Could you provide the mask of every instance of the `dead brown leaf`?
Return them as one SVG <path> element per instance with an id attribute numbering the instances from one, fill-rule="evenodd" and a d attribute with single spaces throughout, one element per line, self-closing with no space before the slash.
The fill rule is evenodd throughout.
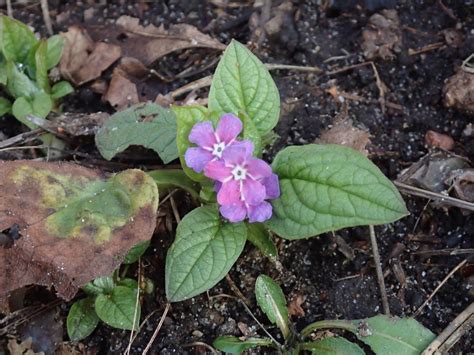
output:
<path id="1" fill-rule="evenodd" d="M 383 59 L 391 59 L 395 57 L 397 53 L 401 51 L 402 35 L 399 17 L 396 10 L 382 10 L 382 11 L 371 16 L 368 24 L 366 28 L 363 32 L 363 40 L 362 47 L 365 57 L 371 60 L 379 57 Z"/>
<path id="2" fill-rule="evenodd" d="M 325 144 L 337 144 L 346 146 L 357 150 L 367 156 L 368 154 L 366 147 L 370 142 L 370 134 L 364 130 L 354 127 L 351 119 L 344 118 L 336 120 L 332 128 L 329 129 L 322 132 L 320 138 L 316 139 L 314 143 Z"/>
<path id="3" fill-rule="evenodd" d="M 208 48 L 218 50 L 225 50 L 225 45 L 213 38 L 199 31 L 196 27 L 186 24 L 171 25 L 167 31 L 163 26 L 157 27 L 151 24 L 145 27 L 140 25 L 138 18 L 127 16 L 122 16 L 117 20 L 115 25 L 108 25 L 105 27 L 90 29 L 91 36 L 98 40 L 106 39 L 111 43 L 121 47 L 123 56 L 136 58 L 142 62 L 145 66 L 149 66 L 164 56 L 175 51 L 190 48 Z"/>
<path id="4" fill-rule="evenodd" d="M 301 317 L 305 316 L 305 312 L 302 306 L 305 301 L 305 296 L 300 294 L 299 294 L 290 301 L 288 305 L 288 312 L 290 316 L 297 317 Z"/>
<path id="5" fill-rule="evenodd" d="M 450 175 L 447 180 L 447 183 L 451 185 L 452 184 L 459 198 L 466 201 L 470 202 L 474 202 L 474 169 L 470 168 L 462 169 L 454 171 Z"/>
<path id="6" fill-rule="evenodd" d="M 113 64 L 121 55 L 121 47 L 116 45 L 102 42 L 96 43 L 91 39 L 86 30 L 77 26 L 71 26 L 67 32 L 61 34 L 65 40 L 65 44 L 59 68 L 64 77 L 76 85 L 80 85 L 100 77 L 101 73 Z"/>
<path id="7" fill-rule="evenodd" d="M 103 99 L 111 104 L 115 109 L 120 110 L 130 107 L 132 105 L 139 103 L 138 91 L 136 85 L 132 81 L 128 79 L 124 71 L 119 68 L 115 68 L 113 72 L 111 80 L 108 89 L 103 98 Z"/>
<path id="8" fill-rule="evenodd" d="M 57 293 L 66 300 L 72 299 L 79 287 L 98 277 L 109 275 L 120 264 L 128 250 L 141 241 L 149 240 L 153 233 L 156 221 L 156 210 L 158 197 L 155 182 L 140 170 L 127 170 L 107 179 L 101 172 L 70 163 L 52 163 L 29 161 L 0 161 L 0 231 L 4 231 L 18 224 L 19 233 L 11 247 L 0 247 L 0 299 L 7 297 L 11 291 L 30 284 L 36 284 L 48 287 L 54 286 Z"/>
<path id="9" fill-rule="evenodd" d="M 456 74 L 450 77 L 447 81 L 443 89 L 444 97 L 444 103 L 446 107 L 451 107 L 461 111 L 465 111 L 474 115 L 474 74 L 468 72 L 464 70 L 459 70 Z"/>

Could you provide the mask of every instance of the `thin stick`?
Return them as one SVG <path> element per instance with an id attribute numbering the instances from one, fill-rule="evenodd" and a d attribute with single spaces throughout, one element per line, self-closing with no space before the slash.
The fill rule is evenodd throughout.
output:
<path id="1" fill-rule="evenodd" d="M 203 342 L 197 341 L 195 342 L 191 342 L 193 343 L 186 344 L 182 346 L 184 348 L 189 347 L 200 346 L 204 347 L 209 350 L 212 354 L 218 354 L 218 352 L 211 346 Z"/>
<path id="2" fill-rule="evenodd" d="M 176 220 L 177 224 L 179 224 L 181 220 L 178 209 L 177 208 L 175 201 L 173 197 L 174 196 L 170 196 L 170 201 L 174 216 Z"/>
<path id="3" fill-rule="evenodd" d="M 134 312 L 133 319 L 132 329 L 130 334 L 129 343 L 125 352 L 125 355 L 129 355 L 133 341 L 134 337 L 134 330 L 135 328 L 138 308 L 140 297 L 140 282 L 138 282 L 137 285 L 137 294 Z M 142 274 L 141 273 L 141 258 L 139 258 L 138 261 L 138 275 Z M 139 329 L 137 332 L 138 333 Z"/>
<path id="4" fill-rule="evenodd" d="M 142 354 L 142 355 L 146 355 L 151 347 L 157 336 L 164 322 L 166 316 L 168 312 L 170 307 L 170 303 L 168 302 L 161 318 L 150 340 L 144 350 Z"/>
<path id="5" fill-rule="evenodd" d="M 424 308 L 431 300 L 446 282 L 461 268 L 467 263 L 467 259 L 466 259 L 461 262 L 453 269 L 447 275 L 435 289 L 425 301 L 417 310 L 414 314 L 416 318 L 421 312 Z"/>
<path id="6" fill-rule="evenodd" d="M 47 30 L 49 35 L 53 35 L 53 31 L 52 24 L 49 11 L 48 2 L 47 0 L 41 0 L 41 7 L 43 15 L 44 23 L 45 21 L 45 26 Z"/>
<path id="7" fill-rule="evenodd" d="M 438 335 L 436 339 L 431 342 L 429 346 L 425 349 L 422 355 L 431 355 L 435 353 L 441 353 L 441 350 L 446 354 L 449 349 L 442 349 L 444 344 L 450 343 L 451 347 L 455 342 L 449 341 L 454 337 L 458 340 L 463 333 L 467 331 L 466 327 L 467 329 L 474 324 L 468 324 L 474 322 L 474 303 L 472 303 L 462 312 Z"/>
<path id="8" fill-rule="evenodd" d="M 7 9 L 7 13 L 8 17 L 13 18 L 13 12 L 12 7 L 11 0 L 6 0 Z"/>
<path id="9" fill-rule="evenodd" d="M 320 73 L 324 72 L 321 68 L 314 66 L 313 67 L 307 66 L 288 65 L 286 64 L 278 64 L 266 63 L 265 66 L 268 70 L 291 70 L 307 72 Z"/>
<path id="10" fill-rule="evenodd" d="M 0 152 L 10 151 L 14 150 L 31 149 L 40 149 L 47 148 L 47 146 L 45 145 L 38 145 L 34 146 L 28 146 L 10 147 L 0 149 Z"/>
<path id="11" fill-rule="evenodd" d="M 374 227 L 373 225 L 369 225 L 371 243 L 372 249 L 375 265 L 377 277 L 378 282 L 381 294 L 382 303 L 384 312 L 386 315 L 390 315 L 390 311 L 388 301 L 385 285 L 383 273 L 381 264 L 380 255 L 378 250 L 378 246 L 375 233 Z"/>
<path id="12" fill-rule="evenodd" d="M 231 288 L 244 303 L 246 303 L 246 305 L 250 305 L 251 304 L 249 300 L 245 297 L 237 286 L 228 274 L 226 276 L 226 280 Z"/>
<path id="13" fill-rule="evenodd" d="M 445 203 L 452 206 L 469 210 L 474 212 L 474 203 L 473 203 L 452 197 L 438 193 L 422 189 L 412 186 L 403 183 L 398 181 L 394 181 L 394 183 L 401 192 L 407 194 L 426 198 L 431 199 Z"/>

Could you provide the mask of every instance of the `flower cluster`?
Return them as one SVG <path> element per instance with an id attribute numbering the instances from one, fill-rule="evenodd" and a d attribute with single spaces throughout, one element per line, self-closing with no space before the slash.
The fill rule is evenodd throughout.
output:
<path id="1" fill-rule="evenodd" d="M 253 157 L 254 146 L 251 141 L 236 139 L 242 130 L 242 122 L 232 114 L 225 114 L 221 118 L 215 131 L 210 121 L 197 123 L 192 129 L 188 140 L 198 146 L 189 148 L 185 154 L 185 160 L 187 165 L 199 173 L 204 171 L 204 175 L 211 179 L 215 180 L 215 186 L 217 193 L 217 200 L 220 206 L 220 213 L 231 222 L 239 222 L 248 217 L 249 222 L 262 222 L 269 219 L 272 214 L 272 205 L 265 200 L 278 198 L 280 194 L 278 176 L 272 173 L 271 167 L 263 160 Z"/>

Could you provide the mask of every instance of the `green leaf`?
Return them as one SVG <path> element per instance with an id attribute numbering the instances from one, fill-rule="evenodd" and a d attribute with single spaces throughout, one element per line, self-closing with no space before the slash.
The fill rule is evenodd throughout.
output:
<path id="1" fill-rule="evenodd" d="M 254 150 L 253 154 L 258 157 L 261 157 L 263 148 L 262 136 L 260 134 L 252 119 L 251 119 L 245 114 L 241 114 L 240 117 L 243 123 L 243 139 L 252 141 L 254 145 Z"/>
<path id="2" fill-rule="evenodd" d="M 65 42 L 63 37 L 60 35 L 55 35 L 50 37 L 49 37 L 47 41 L 47 70 L 51 69 L 56 66 L 59 62 L 61 58 Z"/>
<path id="3" fill-rule="evenodd" d="M 41 40 L 39 45 L 35 52 L 35 68 L 36 82 L 37 86 L 45 92 L 48 93 L 50 92 L 50 88 L 48 75 L 47 60 L 47 55 L 48 45 L 46 40 Z"/>
<path id="4" fill-rule="evenodd" d="M 24 96 L 24 97 L 31 98 L 33 94 L 39 91 L 39 90 L 35 83 L 24 73 L 18 70 L 17 66 L 12 62 L 6 62 L 7 82 L 7 86 L 6 88 L 8 92 L 12 97 L 17 98 Z"/>
<path id="5" fill-rule="evenodd" d="M 343 228 L 361 225 L 390 223 L 408 214 L 403 200 L 396 188 L 370 160 L 353 149 L 338 145 L 312 145 L 289 147 L 279 152 L 272 165 L 274 171 L 280 178 L 281 197 L 272 201 L 274 211 L 271 219 L 267 222 L 267 226 L 278 235 L 287 239 L 300 239 Z"/>
<path id="6" fill-rule="evenodd" d="M 240 354 L 246 350 L 257 347 L 262 346 L 272 346 L 273 344 L 272 339 L 262 338 L 248 338 L 241 340 L 234 336 L 220 336 L 214 340 L 213 345 L 216 349 L 226 353 L 236 354 Z"/>
<path id="7" fill-rule="evenodd" d="M 105 159 L 109 160 L 132 145 L 139 145 L 153 150 L 158 154 L 165 164 L 179 157 L 176 142 L 176 119 L 172 112 L 152 103 L 146 103 L 133 106 L 123 111 L 118 112 L 109 118 L 99 130 L 95 137 L 96 144 L 101 154 Z"/>
<path id="8" fill-rule="evenodd" d="M 261 251 L 261 253 L 273 261 L 276 260 L 278 253 L 277 249 L 264 225 L 260 223 L 247 223 L 247 228 L 248 232 L 247 239 L 256 247 Z"/>
<path id="9" fill-rule="evenodd" d="M 7 83 L 8 76 L 7 63 L 4 57 L 0 53 L 0 85 L 6 85 Z M 0 33 L 0 37 L 1 39 L 1 35 Z"/>
<path id="10" fill-rule="evenodd" d="M 56 100 L 65 96 L 73 92 L 74 90 L 70 83 L 66 81 L 61 81 L 53 85 L 51 89 L 51 97 Z"/>
<path id="11" fill-rule="evenodd" d="M 176 139 L 180 161 L 184 171 L 192 180 L 199 182 L 208 181 L 208 180 L 203 174 L 199 174 L 187 166 L 184 157 L 186 151 L 192 144 L 188 138 L 192 128 L 197 123 L 207 120 L 207 111 L 205 107 L 196 105 L 191 106 L 172 106 L 171 109 L 176 114 L 177 128 L 177 135 Z"/>
<path id="12" fill-rule="evenodd" d="M 20 97 L 13 102 L 12 111 L 13 115 L 21 122 L 31 129 L 35 129 L 37 126 L 25 118 L 29 115 L 33 115 L 41 118 L 45 118 L 48 115 L 52 108 L 52 102 L 51 97 L 47 94 L 43 92 L 38 92 L 33 95 L 33 100 L 31 101 L 24 97 Z"/>
<path id="13" fill-rule="evenodd" d="M 111 276 L 107 276 L 105 277 L 99 277 L 85 285 L 81 288 L 89 295 L 110 294 L 111 294 L 116 285 L 112 277 Z"/>
<path id="14" fill-rule="evenodd" d="M 237 115 L 242 111 L 252 119 L 260 134 L 263 135 L 269 132 L 274 128 L 278 121 L 280 112 L 280 100 L 278 90 L 272 78 L 262 62 L 243 45 L 237 41 L 233 40 L 226 49 L 223 56 L 220 61 L 215 72 L 210 90 L 208 107 L 210 111 L 216 112 L 220 114 L 229 113 L 233 113 Z"/>
<path id="15" fill-rule="evenodd" d="M 10 112 L 11 108 L 12 108 L 12 104 L 8 99 L 1 97 L 0 98 L 0 116 L 2 116 L 9 112 Z"/>
<path id="16" fill-rule="evenodd" d="M 86 298 L 78 301 L 73 304 L 70 309 L 67 318 L 67 332 L 69 337 L 71 341 L 78 341 L 83 339 L 90 335 L 98 325 L 99 319 L 94 309 L 94 298 Z"/>
<path id="17" fill-rule="evenodd" d="M 25 63 L 30 50 L 38 41 L 32 31 L 24 24 L 19 21 L 15 20 L 4 15 L 1 16 L 2 24 L 1 32 L 2 36 L 0 42 L 2 46 L 2 50 L 4 55 L 7 60 L 19 63 Z"/>
<path id="18" fill-rule="evenodd" d="M 143 241 L 134 246 L 127 254 L 123 262 L 125 264 L 131 264 L 136 262 L 146 251 L 150 244 L 149 240 L 145 241 Z"/>
<path id="19" fill-rule="evenodd" d="M 314 354 L 321 355 L 364 355 L 365 353 L 357 344 L 353 343 L 342 337 L 334 336 L 335 337 L 330 337 L 320 340 L 312 342 L 304 343 L 300 344 L 300 349 L 309 350 Z"/>
<path id="20" fill-rule="evenodd" d="M 418 355 L 437 337 L 433 333 L 415 320 L 411 318 L 405 318 L 391 317 L 383 315 L 379 315 L 374 317 L 363 320 L 354 320 L 350 321 L 342 320 L 332 320 L 315 322 L 309 325 L 301 331 L 301 335 L 305 337 L 309 336 L 312 332 L 318 329 L 328 329 L 337 328 L 349 331 L 356 335 L 359 340 L 370 346 L 376 354 L 391 355 L 396 355 L 400 354 L 409 355 Z"/>
<path id="21" fill-rule="evenodd" d="M 195 209 L 184 217 L 177 228 L 175 241 L 168 251 L 166 259 L 165 282 L 167 299 L 172 302 L 178 302 L 195 296 L 209 289 L 219 282 L 227 273 L 240 255 L 245 245 L 247 235 L 247 231 L 244 223 L 226 223 L 221 219 L 217 210 L 213 205 Z"/>
<path id="22" fill-rule="evenodd" d="M 105 323 L 115 328 L 129 330 L 138 330 L 141 310 L 140 309 L 140 302 L 137 303 L 137 291 L 125 286 L 118 286 L 113 289 L 112 295 L 107 295 L 101 294 L 97 296 L 95 303 L 95 309 L 98 316 Z M 136 313 L 135 323 L 134 321 L 134 315 Z"/>
<path id="23" fill-rule="evenodd" d="M 138 290 L 138 283 L 136 280 L 129 278 L 126 278 L 119 280 L 117 283 L 118 286 L 122 286 L 127 287 L 133 290 Z"/>
<path id="24" fill-rule="evenodd" d="M 259 275 L 256 281 L 255 291 L 257 302 L 260 307 L 272 323 L 277 325 L 281 331 L 285 339 L 289 336 L 290 333 L 288 325 L 288 311 L 286 305 L 286 299 L 279 285 L 269 277 L 265 275 Z"/>
<path id="25" fill-rule="evenodd" d="M 179 169 L 165 169 L 160 170 L 155 170 L 146 173 L 153 178 L 158 186 L 160 193 L 167 193 L 173 188 L 179 188 L 184 190 L 191 195 L 196 199 L 199 198 L 198 185 L 193 181 L 185 174 L 183 170 Z"/>

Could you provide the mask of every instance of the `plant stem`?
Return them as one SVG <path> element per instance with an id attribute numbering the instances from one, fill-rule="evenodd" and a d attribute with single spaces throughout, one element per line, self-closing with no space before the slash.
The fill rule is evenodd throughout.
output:
<path id="1" fill-rule="evenodd" d="M 378 283 L 381 294 L 383 310 L 385 315 L 390 315 L 390 311 L 388 301 L 388 299 L 385 286 L 384 277 L 381 264 L 380 255 L 378 250 L 378 246 L 375 233 L 374 227 L 373 225 L 369 225 L 371 243 L 372 249 L 375 265 Z"/>
<path id="2" fill-rule="evenodd" d="M 322 321 L 314 322 L 305 327 L 301 332 L 303 338 L 308 336 L 314 331 L 318 329 L 323 329 L 334 328 L 348 330 L 352 332 L 357 332 L 357 326 L 350 321 L 344 320 L 324 320 Z"/>

